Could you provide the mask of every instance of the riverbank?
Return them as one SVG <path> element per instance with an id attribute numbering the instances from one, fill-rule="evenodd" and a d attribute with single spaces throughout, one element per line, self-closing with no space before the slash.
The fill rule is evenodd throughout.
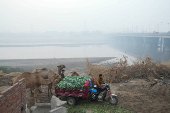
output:
<path id="1" fill-rule="evenodd" d="M 57 72 L 57 65 L 64 64 L 66 66 L 65 70 L 65 75 L 70 75 L 72 71 L 78 71 L 76 72 L 83 74 L 81 75 L 85 75 L 86 71 L 86 58 L 56 58 L 58 59 L 54 58 L 56 59 L 25 59 L 9 60 L 0 60 L 0 66 L 8 66 L 14 68 L 18 68 L 22 70 L 24 71 L 22 72 L 31 72 L 35 69 L 41 68 L 45 68 L 52 69 Z M 88 62 L 93 63 L 99 63 L 103 61 L 108 61 L 106 60 L 114 59 L 114 57 L 92 57 L 87 59 L 90 61 Z"/>

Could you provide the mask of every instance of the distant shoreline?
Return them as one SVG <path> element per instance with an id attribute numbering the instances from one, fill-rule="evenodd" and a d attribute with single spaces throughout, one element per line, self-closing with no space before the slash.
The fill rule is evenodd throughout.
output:
<path id="1" fill-rule="evenodd" d="M 82 75 L 85 75 L 86 73 L 86 58 L 56 58 L 54 59 L 10 59 L 0 60 L 0 66 L 8 66 L 14 68 L 19 68 L 23 70 L 25 71 L 23 72 L 32 72 L 34 69 L 43 68 L 53 69 L 56 73 L 57 71 L 57 65 L 64 64 L 66 66 L 65 70 L 66 70 L 65 74 L 68 75 L 73 71 L 76 71 Z M 100 63 L 100 62 L 109 60 L 114 58 L 116 57 L 92 57 L 88 58 L 89 62 L 93 64 L 94 63 Z"/>
<path id="2" fill-rule="evenodd" d="M 0 42 L 0 47 L 33 47 L 48 46 L 55 46 L 70 47 L 76 47 L 90 45 L 95 45 L 108 44 L 105 42 L 106 43 L 102 42 L 97 42 L 99 43 L 95 42 L 91 42 L 93 43 L 87 42 L 83 43 L 65 43 L 61 44 L 53 43 L 44 43 L 46 44 L 42 43 L 38 43 L 32 44 L 34 43 L 28 44 L 29 43 L 22 44 L 16 43 L 18 44 L 1 44 Z"/>

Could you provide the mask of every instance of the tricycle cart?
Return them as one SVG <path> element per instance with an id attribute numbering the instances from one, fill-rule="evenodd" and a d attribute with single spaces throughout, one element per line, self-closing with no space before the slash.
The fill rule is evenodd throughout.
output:
<path id="1" fill-rule="evenodd" d="M 67 103 L 70 105 L 74 105 L 78 99 L 83 98 L 81 99 L 88 100 L 92 100 L 103 101 L 104 97 L 104 95 L 108 92 L 110 96 L 109 101 L 112 104 L 117 104 L 118 100 L 117 95 L 113 94 L 111 94 L 110 90 L 110 86 L 107 84 L 106 83 L 103 87 L 103 91 L 101 92 L 97 92 L 97 89 L 94 88 L 94 78 L 90 76 L 67 76 L 59 82 L 60 83 L 56 85 L 55 89 L 56 97 L 63 97 L 67 99 Z"/>

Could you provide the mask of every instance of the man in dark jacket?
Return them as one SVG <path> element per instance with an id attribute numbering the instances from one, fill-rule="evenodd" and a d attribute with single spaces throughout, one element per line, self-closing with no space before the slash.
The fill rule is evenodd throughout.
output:
<path id="1" fill-rule="evenodd" d="M 97 80 L 97 84 L 98 92 L 100 93 L 104 91 L 105 90 L 102 86 L 103 82 L 104 83 L 103 79 L 102 74 L 99 74 L 99 78 Z M 105 101 L 106 93 L 108 92 L 105 91 L 103 95 L 104 96 L 103 100 Z"/>
<path id="2" fill-rule="evenodd" d="M 65 78 L 64 74 L 65 70 L 62 70 L 61 75 L 61 79 Z"/>
<path id="3" fill-rule="evenodd" d="M 102 74 L 99 74 L 99 78 L 97 80 L 97 85 L 98 89 L 100 87 L 102 87 L 103 81 L 103 79 Z"/>

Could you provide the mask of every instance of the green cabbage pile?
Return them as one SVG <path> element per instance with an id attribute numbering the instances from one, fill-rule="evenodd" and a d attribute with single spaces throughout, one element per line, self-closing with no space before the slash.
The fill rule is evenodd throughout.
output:
<path id="1" fill-rule="evenodd" d="M 90 82 L 92 77 L 90 76 L 67 76 L 61 80 L 56 86 L 57 86 L 56 89 L 63 89 L 76 90 L 74 89 L 80 90 L 84 90 L 84 83 L 85 83 L 89 80 Z"/>

